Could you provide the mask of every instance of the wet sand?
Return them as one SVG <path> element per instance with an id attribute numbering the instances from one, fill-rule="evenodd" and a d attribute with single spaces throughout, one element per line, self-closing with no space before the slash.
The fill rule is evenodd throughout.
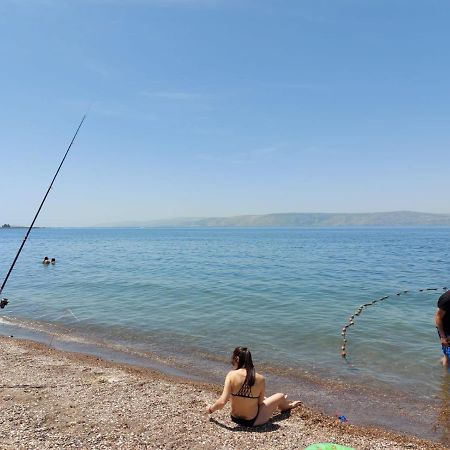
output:
<path id="1" fill-rule="evenodd" d="M 371 427 L 363 427 L 340 423 L 336 418 L 326 416 L 305 405 L 290 414 L 276 414 L 267 425 L 254 429 L 245 429 L 230 421 L 228 405 L 208 418 L 204 413 L 206 405 L 212 403 L 220 392 L 220 387 L 166 375 L 154 370 L 107 361 L 96 357 L 54 349 L 42 344 L 14 338 L 0 337 L 0 367 L 2 375 L 0 383 L 0 449 L 7 449 L 183 449 L 301 449 L 316 442 L 333 442 L 359 449 L 446 449 L 444 445 Z"/>

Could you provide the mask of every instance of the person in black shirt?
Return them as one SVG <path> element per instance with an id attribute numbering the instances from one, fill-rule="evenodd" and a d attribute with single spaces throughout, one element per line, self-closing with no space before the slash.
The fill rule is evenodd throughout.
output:
<path id="1" fill-rule="evenodd" d="M 450 361 L 450 291 L 447 291 L 439 297 L 437 304 L 438 309 L 437 309 L 435 317 L 435 322 L 439 335 L 443 353 L 444 355 L 441 361 L 444 367 L 449 367 Z"/>

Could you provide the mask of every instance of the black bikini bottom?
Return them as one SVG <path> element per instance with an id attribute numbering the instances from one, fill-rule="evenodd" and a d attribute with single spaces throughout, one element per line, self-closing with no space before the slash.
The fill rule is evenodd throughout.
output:
<path id="1" fill-rule="evenodd" d="M 235 417 L 231 415 L 231 420 L 236 423 L 243 426 L 249 427 L 253 427 L 256 420 L 258 416 L 259 412 L 259 407 L 256 416 L 252 419 L 247 419 Z"/>

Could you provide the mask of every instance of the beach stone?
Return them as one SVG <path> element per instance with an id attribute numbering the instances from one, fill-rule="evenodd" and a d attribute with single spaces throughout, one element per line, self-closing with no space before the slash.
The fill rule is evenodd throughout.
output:
<path id="1" fill-rule="evenodd" d="M 216 400 L 221 387 L 168 377 L 152 370 L 124 365 L 83 355 L 62 352 L 37 343 L 0 338 L 0 367 L 3 385 L 43 386 L 39 390 L 28 388 L 0 388 L 2 414 L 0 416 L 0 448 L 25 450 L 60 449 L 118 449 L 130 450 L 151 449 L 264 450 L 302 449 L 315 442 L 334 442 L 361 450 L 398 450 L 402 449 L 425 450 L 441 450 L 446 448 L 441 444 L 389 432 L 381 429 L 360 427 L 350 424 L 336 424 L 336 418 L 327 416 L 305 405 L 287 415 L 274 416 L 273 420 L 263 427 L 245 430 L 230 421 L 228 406 L 209 417 L 204 414 L 205 407 Z M 97 382 L 98 377 L 105 382 Z"/>

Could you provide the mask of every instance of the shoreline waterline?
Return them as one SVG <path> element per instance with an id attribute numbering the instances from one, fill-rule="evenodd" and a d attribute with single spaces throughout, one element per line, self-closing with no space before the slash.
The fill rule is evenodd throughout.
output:
<path id="1" fill-rule="evenodd" d="M 23 254 L 4 294 L 11 300 L 6 312 L 31 320 L 40 320 L 88 331 L 145 348 L 168 349 L 183 346 L 187 352 L 208 347 L 212 353 L 222 355 L 229 342 L 230 328 L 236 341 L 258 350 L 257 358 L 283 366 L 296 362 L 298 368 L 349 378 L 359 376 L 369 382 L 389 383 L 399 390 L 415 390 L 417 394 L 431 395 L 440 391 L 440 371 L 430 371 L 439 352 L 432 323 L 437 293 L 414 293 L 420 288 L 444 284 L 448 275 L 446 254 L 450 254 L 449 229 L 363 229 L 257 229 L 159 229 L 155 230 L 37 229 Z M 409 295 L 394 298 L 368 309 L 351 329 L 349 344 L 351 368 L 341 361 L 341 329 L 358 305 L 400 290 L 409 290 Z M 1 236 L 0 267 L 8 267 L 21 235 L 13 231 Z M 41 264 L 42 254 L 57 255 L 58 264 L 50 267 Z"/>
<path id="2" fill-rule="evenodd" d="M 414 399 L 413 395 L 407 396 L 403 393 L 397 393 L 388 387 L 382 391 L 366 386 L 323 377 L 305 370 L 301 371 L 288 367 L 281 367 L 265 362 L 257 364 L 257 369 L 267 375 L 269 392 L 284 391 L 290 394 L 291 398 L 300 398 L 307 405 L 329 416 L 345 415 L 353 425 L 371 426 L 445 443 L 442 439 L 450 433 L 450 422 L 443 422 L 441 417 L 447 417 L 450 410 L 450 397 L 444 397 L 431 402 L 427 399 Z M 191 354 L 171 353 L 148 351 L 136 351 L 119 343 L 80 335 L 57 325 L 3 317 L 0 323 L 0 335 L 38 342 L 50 348 L 82 355 L 91 355 L 111 362 L 150 369 L 166 375 L 196 382 L 208 383 L 220 390 L 225 374 L 230 368 L 227 359 L 217 355 L 196 352 Z M 447 390 L 450 385 L 450 374 L 448 374 Z"/>
<path id="3" fill-rule="evenodd" d="M 449 448 L 441 444 L 372 427 L 363 427 L 341 422 L 335 418 L 324 415 L 303 404 L 291 414 L 275 414 L 265 426 L 247 429 L 236 425 L 230 420 L 228 407 L 216 412 L 209 419 L 205 414 L 205 407 L 216 399 L 220 391 L 218 386 L 167 376 L 153 370 L 104 360 L 98 357 L 62 351 L 32 341 L 0 337 L 0 369 L 3 373 L 0 391 L 3 399 L 0 436 L 2 448 L 18 448 L 26 444 L 27 449 L 58 448 L 120 448 L 124 450 L 147 449 L 199 449 L 210 450 L 220 448 L 251 450 L 255 448 L 283 450 L 306 447 L 316 442 L 333 442 L 360 450 L 395 450 L 406 448 L 413 450 L 441 450 Z"/>

